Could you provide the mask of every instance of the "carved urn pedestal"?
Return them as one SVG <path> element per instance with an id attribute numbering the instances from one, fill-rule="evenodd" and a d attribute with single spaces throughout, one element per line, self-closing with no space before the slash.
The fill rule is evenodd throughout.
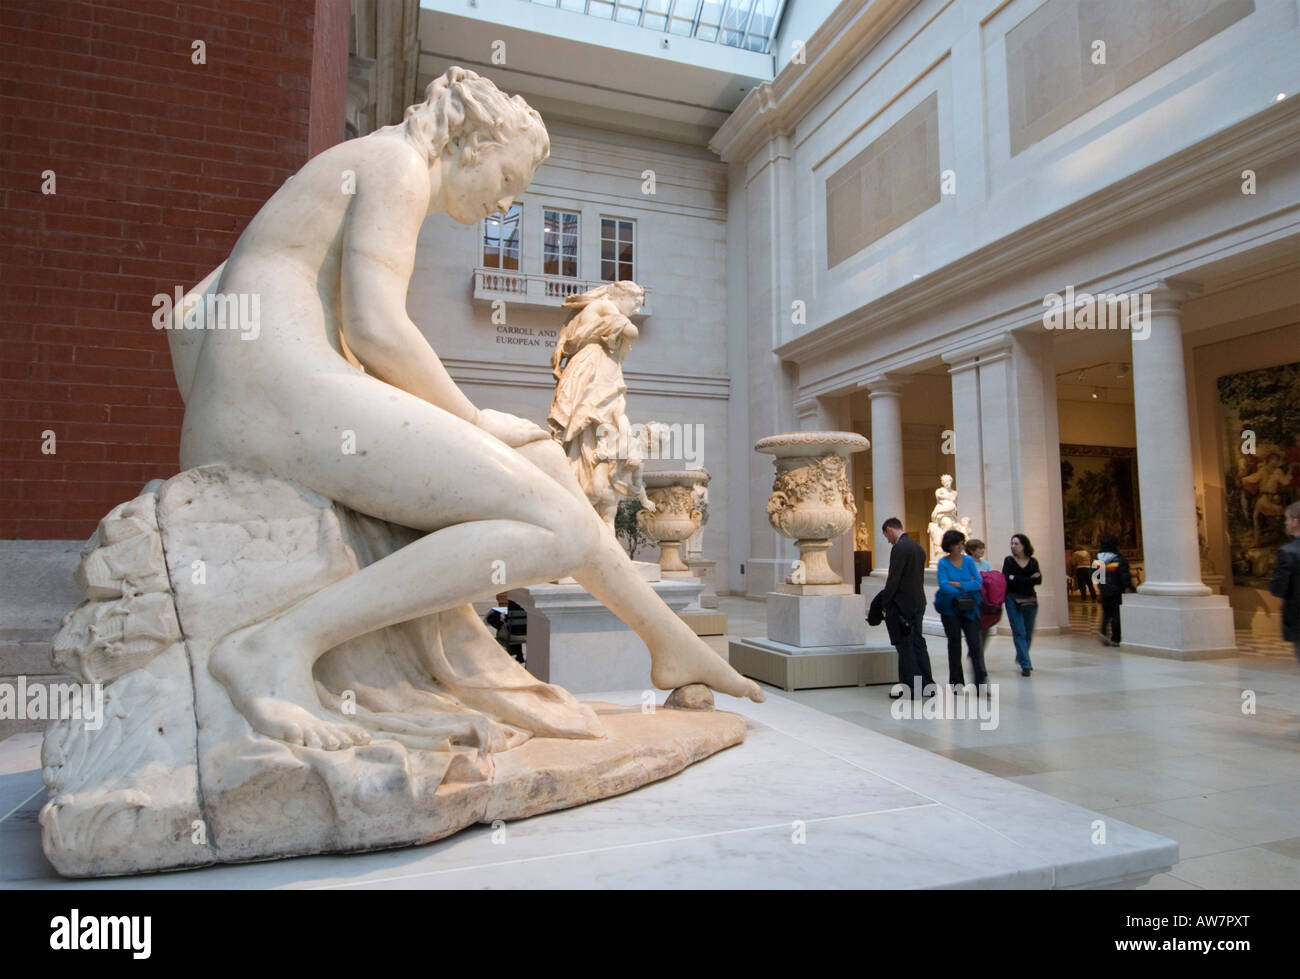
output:
<path id="1" fill-rule="evenodd" d="M 852 529 L 857 512 L 847 474 L 847 457 L 870 447 L 867 438 L 852 432 L 811 431 L 773 435 L 757 441 L 755 451 L 775 456 L 776 475 L 767 506 L 769 521 L 777 532 L 796 543 L 800 556 L 785 581 L 767 596 L 767 636 L 730 643 L 730 662 L 740 673 L 789 689 L 892 682 L 898 678 L 893 648 L 885 642 L 868 645 L 864 598 L 829 565 L 827 553 L 833 541 Z"/>
<path id="2" fill-rule="evenodd" d="M 701 581 L 680 555 L 685 542 L 700 529 L 704 517 L 698 505 L 695 490 L 698 485 L 707 485 L 711 475 L 704 469 L 669 471 L 647 472 L 643 476 L 648 498 L 656 506 L 653 512 L 644 508 L 637 512 L 637 522 L 640 529 L 660 546 L 659 568 L 663 580 L 683 579 L 697 582 Z M 677 614 L 700 636 L 723 635 L 728 630 L 726 613 L 705 610 L 698 601 Z"/>
<path id="3" fill-rule="evenodd" d="M 648 497 L 656 508 L 653 512 L 644 508 L 637 512 L 637 522 L 640 529 L 660 546 L 660 569 L 664 577 L 693 577 L 689 568 L 680 555 L 681 546 L 701 527 L 702 514 L 695 502 L 693 490 L 697 483 L 707 483 L 710 477 L 706 470 L 682 470 L 677 471 L 648 472 L 643 476 Z"/>

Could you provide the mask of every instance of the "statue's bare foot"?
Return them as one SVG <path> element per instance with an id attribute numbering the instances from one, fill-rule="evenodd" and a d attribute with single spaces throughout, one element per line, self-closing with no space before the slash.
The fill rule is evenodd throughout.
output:
<path id="1" fill-rule="evenodd" d="M 304 666 L 296 650 L 276 641 L 265 627 L 254 627 L 228 635 L 215 646 L 209 658 L 209 672 L 223 685 L 235 706 L 255 729 L 268 737 L 311 748 L 334 750 L 370 743 L 370 734 L 361 727 L 325 720 L 315 712 L 322 711 L 314 686 L 310 666 Z"/>
<path id="2" fill-rule="evenodd" d="M 739 674 L 717 653 L 683 624 L 684 635 L 678 639 L 650 648 L 652 663 L 651 678 L 656 688 L 669 690 L 695 683 L 703 684 L 715 691 L 738 697 L 746 697 L 757 703 L 765 702 L 765 696 L 757 683 Z"/>

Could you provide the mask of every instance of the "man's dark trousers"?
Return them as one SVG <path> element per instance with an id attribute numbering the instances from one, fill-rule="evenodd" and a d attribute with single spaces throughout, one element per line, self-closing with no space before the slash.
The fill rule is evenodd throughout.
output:
<path id="1" fill-rule="evenodd" d="M 934 684 L 928 650 L 922 629 L 925 610 L 924 606 L 911 616 L 901 618 L 910 626 L 910 630 L 906 636 L 901 636 L 895 646 L 898 655 L 899 671 L 899 682 L 905 685 L 909 693 L 916 694 L 915 680 L 919 678 L 922 690 Z"/>

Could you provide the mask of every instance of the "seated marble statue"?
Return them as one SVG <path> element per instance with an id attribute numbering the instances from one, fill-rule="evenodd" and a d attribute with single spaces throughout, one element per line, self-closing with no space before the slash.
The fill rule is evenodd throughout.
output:
<path id="1" fill-rule="evenodd" d="M 633 437 L 626 413 L 626 389 L 621 364 L 639 333 L 630 317 L 640 309 L 645 291 L 633 281 L 618 281 L 566 298 L 564 306 L 569 312 L 550 360 L 557 385 L 548 418 L 551 433 L 565 448 L 575 479 L 612 533 L 619 503 L 624 497 L 635 493 L 649 510 L 655 510 L 645 493 L 641 470 L 648 447 Z"/>
<path id="2" fill-rule="evenodd" d="M 214 648 L 208 667 L 252 726 L 270 738 L 333 750 L 369 742 L 369 732 L 323 710 L 313 680 L 313 664 L 328 650 L 355 637 L 517 587 L 571 576 L 635 630 L 649 648 L 654 684 L 664 690 L 698 682 L 728 694 L 764 699 L 757 684 L 739 675 L 657 597 L 591 507 L 561 447 L 538 424 L 476 405 L 461 391 L 406 311 L 406 296 L 423 221 L 440 212 L 467 226 L 508 208 L 549 154 L 549 136 L 537 112 L 472 72 L 454 67 L 429 85 L 424 102 L 408 109 L 404 122 L 338 145 L 313 158 L 268 201 L 248 225 L 225 263 L 195 290 L 260 296 L 260 335 L 251 342 L 234 330 L 171 331 L 175 370 L 186 405 L 181 447 L 182 467 L 225 464 L 289 479 L 355 511 L 421 532 L 414 542 L 307 597 L 270 619 L 226 636 Z"/>

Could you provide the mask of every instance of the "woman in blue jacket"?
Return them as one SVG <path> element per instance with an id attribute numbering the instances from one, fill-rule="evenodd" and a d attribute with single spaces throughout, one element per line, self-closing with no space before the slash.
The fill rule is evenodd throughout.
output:
<path id="1" fill-rule="evenodd" d="M 957 530 L 948 530 L 941 539 L 941 546 L 947 555 L 937 562 L 938 587 L 933 606 L 939 612 L 947 638 L 950 684 L 965 684 L 961 654 L 961 635 L 965 634 L 968 651 L 975 673 L 976 685 L 987 684 L 987 678 L 979 627 L 979 607 L 981 576 L 974 559 L 964 553 L 965 536 Z"/>

